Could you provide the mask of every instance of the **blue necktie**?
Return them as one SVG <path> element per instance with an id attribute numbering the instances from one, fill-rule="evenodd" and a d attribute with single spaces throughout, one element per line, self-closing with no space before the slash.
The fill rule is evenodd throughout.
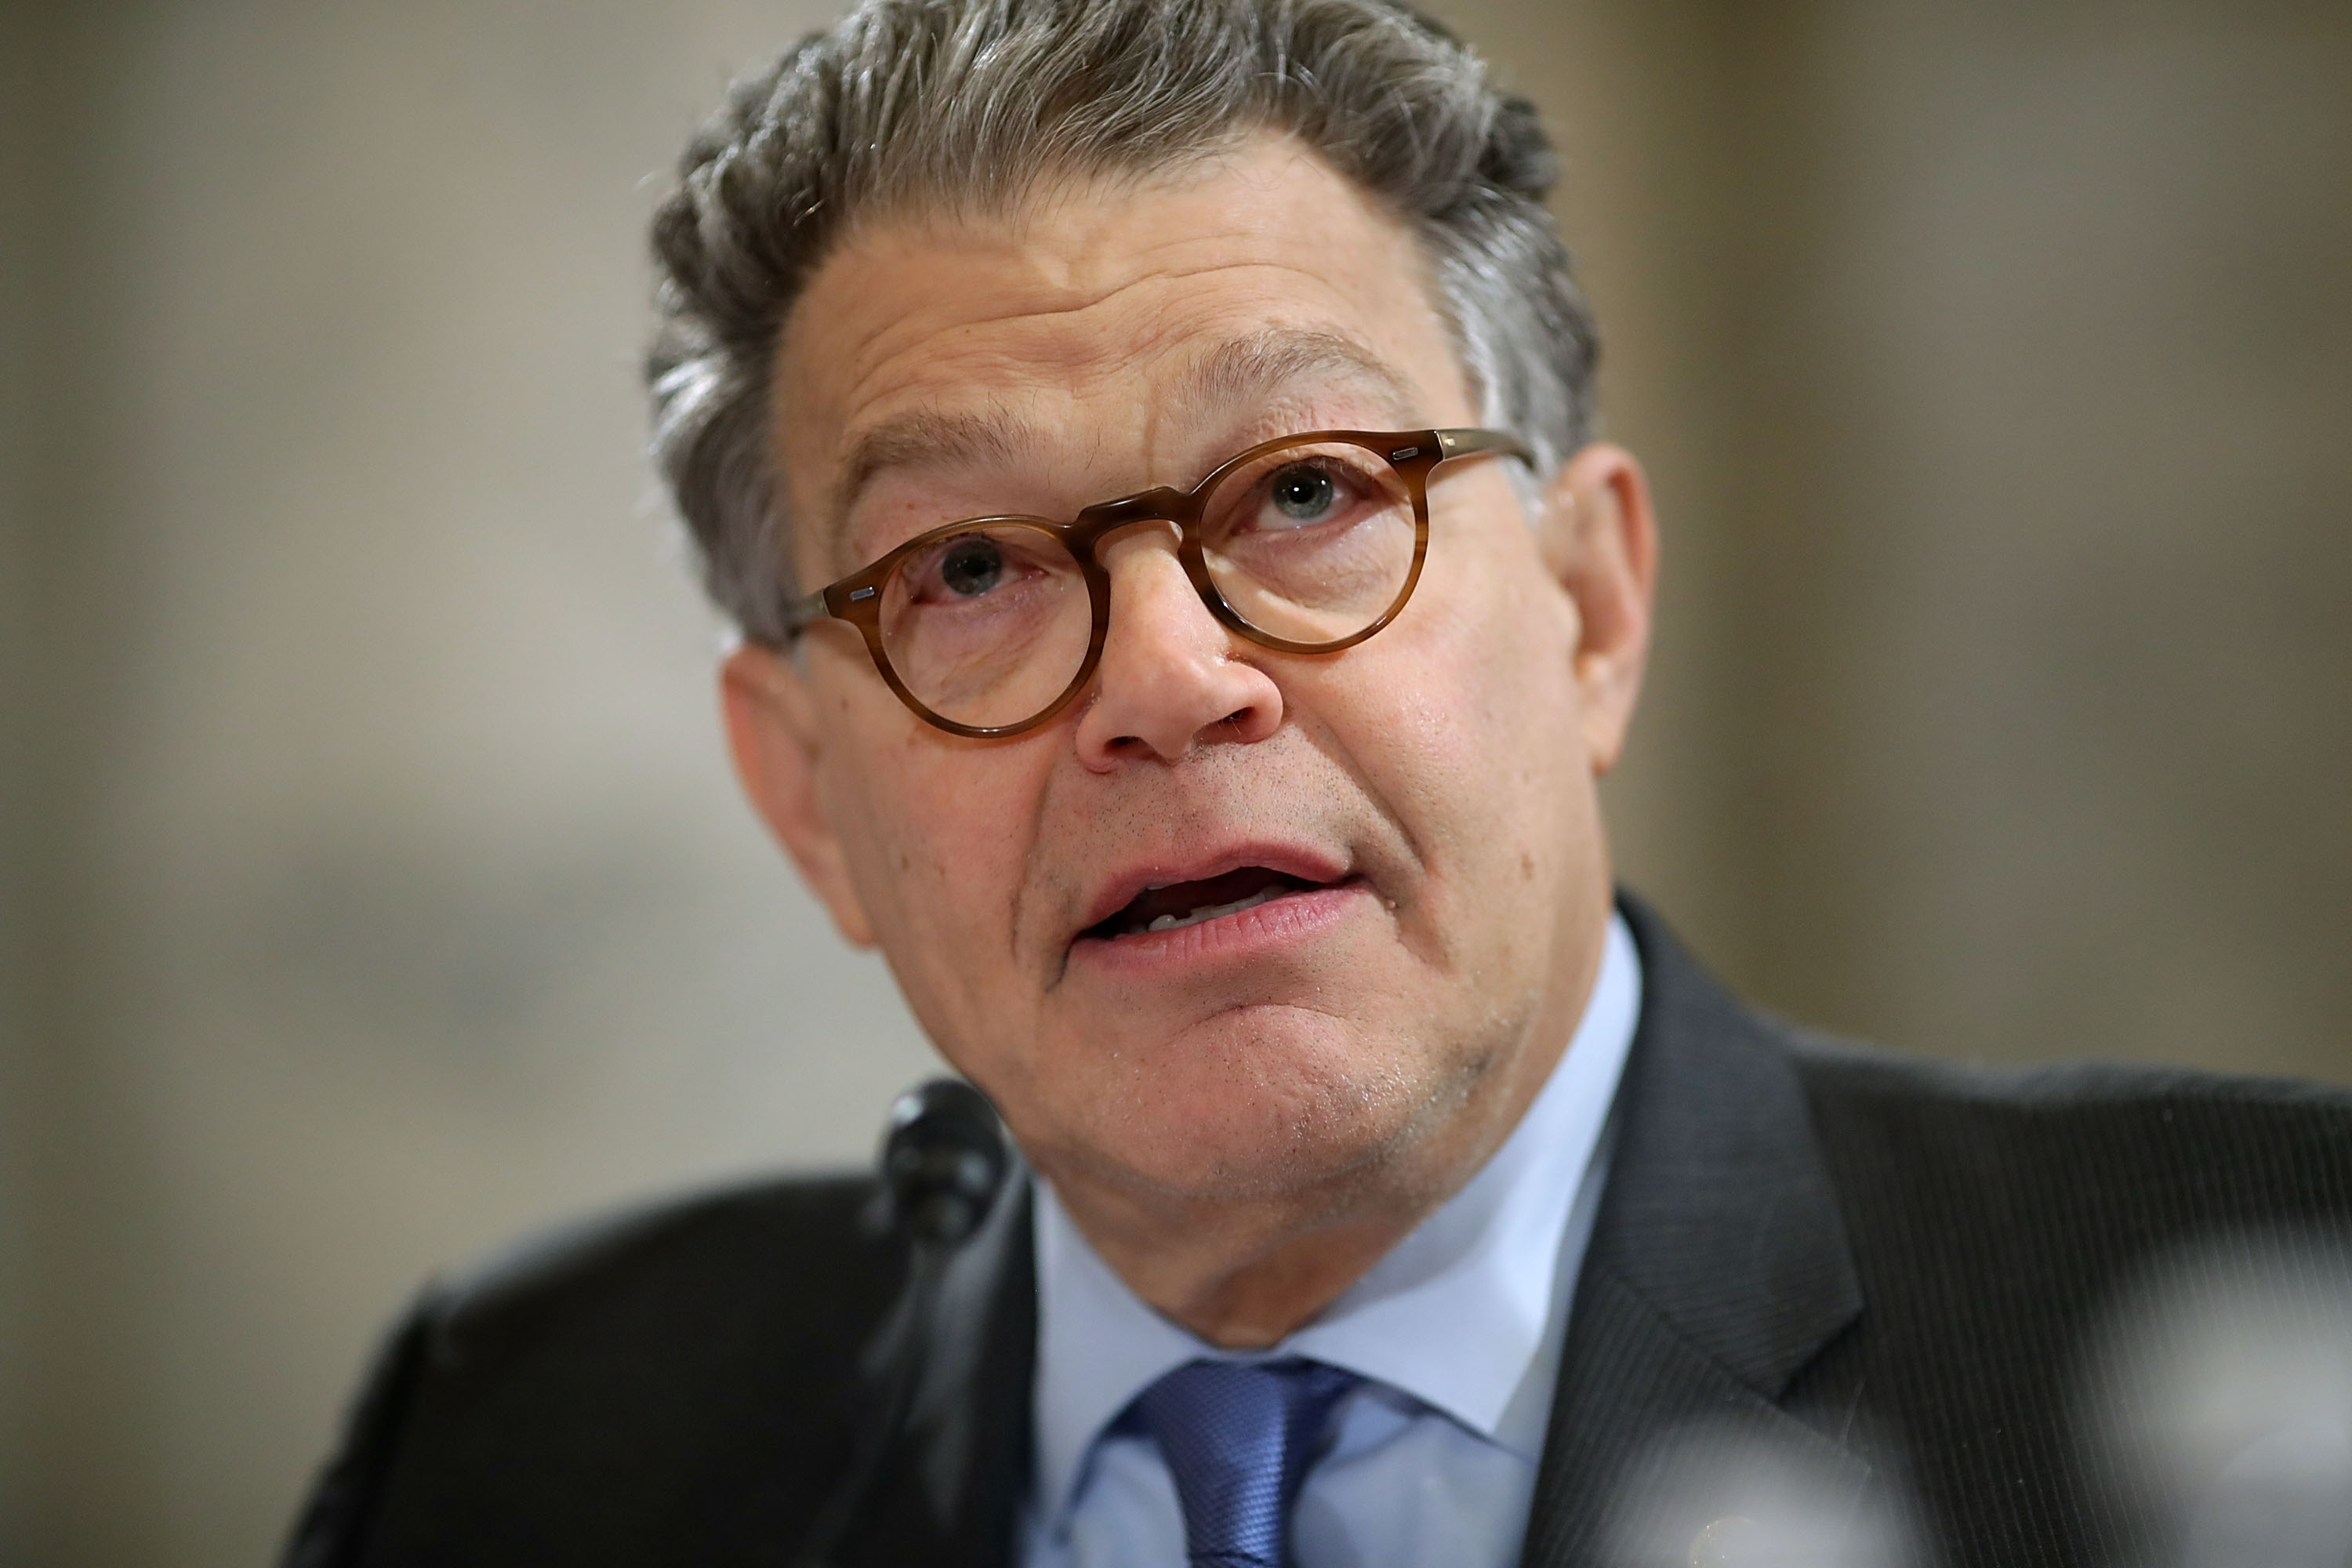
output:
<path id="1" fill-rule="evenodd" d="M 1185 1521 L 1188 1560 L 1192 1568 L 1288 1568 L 1288 1516 L 1332 1407 L 1360 1380 L 1352 1373 L 1302 1358 L 1266 1363 L 1196 1360 L 1164 1375 L 1138 1396 L 1133 1408 L 1141 1426 L 1154 1436 L 1174 1480 Z"/>

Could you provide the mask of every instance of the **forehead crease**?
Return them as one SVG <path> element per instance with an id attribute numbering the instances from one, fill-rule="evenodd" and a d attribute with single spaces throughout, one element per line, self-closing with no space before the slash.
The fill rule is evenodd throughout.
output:
<path id="1" fill-rule="evenodd" d="M 1177 406 L 1211 411 L 1272 402 L 1316 383 L 1341 383 L 1369 393 L 1392 410 L 1411 409 L 1416 401 L 1402 374 L 1372 348 L 1351 335 L 1327 327 L 1274 326 L 1221 339 L 1172 373 L 1169 389 Z M 915 409 L 886 419 L 858 433 L 847 445 L 826 499 L 821 533 L 829 556 L 839 546 L 849 511 L 877 474 L 898 467 L 1012 462 L 1039 445 L 1040 431 L 1002 407 L 977 410 Z M 1187 284 L 1207 268 L 1162 268 L 1022 313 L 1030 322 L 1051 323 L 1115 307 L 1129 291 L 1150 285 Z M 1064 374 L 1079 374 L 1084 361 L 1103 358 L 1101 345 L 1062 341 L 1051 331 L 1023 346 L 1041 368 L 1051 360 Z M 1123 356 L 1129 363 L 1163 351 L 1190 333 L 1181 321 L 1164 321 L 1137 333 Z"/>
<path id="2" fill-rule="evenodd" d="M 919 408 L 883 420 L 863 430 L 847 443 L 825 500 L 827 539 L 836 536 L 851 507 L 877 473 L 894 468 L 926 463 L 1008 462 L 1040 444 L 1040 430 L 1000 406 L 975 411 Z M 994 321 L 997 328 L 1047 328 L 1024 332 L 1016 350 L 997 349 L 994 369 L 1014 382 L 1045 373 L 1074 382 L 1087 370 L 1152 354 L 1169 332 L 1142 331 L 1118 350 L 1087 339 L 1086 334 L 1051 330 L 1093 313 L 1118 307 L 1123 297 L 1153 282 L 1182 281 L 1186 274 L 1171 271 L 1127 280 L 1079 298 L 1032 306 Z M 904 325 L 893 322 L 877 328 L 870 340 Z M 856 353 L 871 354 L 875 344 L 869 340 Z"/>
<path id="3" fill-rule="evenodd" d="M 1350 336 L 1330 330 L 1275 327 L 1222 342 L 1197 357 L 1185 374 L 1186 400 L 1206 408 L 1243 405 L 1295 389 L 1303 382 L 1344 382 L 1377 395 L 1391 407 L 1404 409 L 1412 400 L 1403 377 L 1373 350 Z"/>

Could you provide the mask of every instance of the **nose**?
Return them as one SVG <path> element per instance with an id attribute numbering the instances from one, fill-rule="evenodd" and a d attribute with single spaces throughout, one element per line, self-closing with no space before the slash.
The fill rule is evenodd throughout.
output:
<path id="1" fill-rule="evenodd" d="M 1176 556 L 1171 529 L 1159 526 L 1135 530 L 1108 542 L 1101 557 L 1111 582 L 1111 613 L 1092 699 L 1079 721 L 1076 741 L 1081 760 L 1097 771 L 1108 771 L 1142 757 L 1179 763 L 1202 744 L 1258 742 L 1276 732 L 1283 717 L 1282 691 L 1266 672 L 1236 657 L 1236 640 L 1202 604 Z"/>

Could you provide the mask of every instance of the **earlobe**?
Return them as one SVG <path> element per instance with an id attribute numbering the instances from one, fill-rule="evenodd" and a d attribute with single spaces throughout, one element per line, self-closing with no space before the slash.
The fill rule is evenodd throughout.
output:
<path id="1" fill-rule="evenodd" d="M 1573 675 L 1580 692 L 1588 752 L 1596 773 L 1609 771 L 1620 756 L 1638 697 L 1646 660 L 1656 574 L 1657 531 L 1646 479 L 1633 454 L 1611 443 L 1592 443 L 1579 450 L 1562 467 L 1548 491 L 1541 542 L 1547 564 L 1577 605 L 1579 623 Z"/>
<path id="2" fill-rule="evenodd" d="M 814 892 L 824 902 L 843 936 L 856 945 L 871 947 L 877 940 L 849 874 L 842 844 L 821 785 L 822 744 L 812 696 L 799 669 L 772 649 L 746 643 L 729 655 L 719 670 L 722 714 L 736 773 L 748 800 L 791 858 Z"/>

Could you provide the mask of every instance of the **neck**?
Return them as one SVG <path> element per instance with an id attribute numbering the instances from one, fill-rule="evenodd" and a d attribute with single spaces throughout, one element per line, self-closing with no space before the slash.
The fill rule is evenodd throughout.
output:
<path id="1" fill-rule="evenodd" d="M 1510 1065 L 1446 1107 L 1440 1125 L 1409 1130 L 1386 1152 L 1324 1182 L 1275 1193 L 1203 1197 L 1138 1189 L 1117 1176 L 1047 1159 L 1040 1163 L 1073 1222 L 1105 1262 L 1149 1305 L 1211 1344 L 1235 1350 L 1269 1348 L 1310 1321 L 1469 1181 L 1516 1128 L 1560 1058 L 1570 1030 L 1565 1024 L 1544 1031 L 1548 1044 L 1510 1052 Z"/>

